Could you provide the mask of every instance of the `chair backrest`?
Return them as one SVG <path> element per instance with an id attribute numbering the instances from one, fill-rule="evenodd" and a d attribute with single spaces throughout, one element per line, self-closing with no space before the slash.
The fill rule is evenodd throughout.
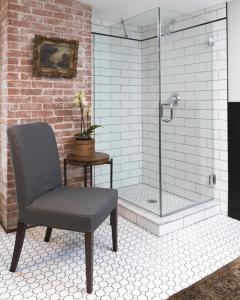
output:
<path id="1" fill-rule="evenodd" d="M 58 150 L 54 133 L 51 127 L 45 123 L 34 123 L 32 124 L 16 125 L 8 129 L 8 136 L 16 183 L 17 201 L 20 212 L 36 198 L 62 185 L 61 172 L 60 167 Z"/>

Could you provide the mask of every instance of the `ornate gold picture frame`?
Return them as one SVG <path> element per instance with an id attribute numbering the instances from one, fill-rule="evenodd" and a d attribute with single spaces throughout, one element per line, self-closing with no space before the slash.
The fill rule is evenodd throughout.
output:
<path id="1" fill-rule="evenodd" d="M 71 78 L 77 76 L 77 68 L 78 52 L 79 42 L 74 40 L 67 40 L 58 38 L 46 37 L 38 35 L 35 35 L 34 42 L 33 65 L 33 76 L 36 76 L 40 77 L 44 76 L 48 77 L 65 78 Z"/>

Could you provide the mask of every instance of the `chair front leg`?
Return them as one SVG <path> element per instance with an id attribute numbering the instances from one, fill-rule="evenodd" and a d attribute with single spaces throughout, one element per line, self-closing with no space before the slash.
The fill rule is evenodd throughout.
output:
<path id="1" fill-rule="evenodd" d="M 49 242 L 49 241 L 51 237 L 52 232 L 52 228 L 51 227 L 47 227 L 47 228 L 44 240 L 45 242 Z"/>
<path id="2" fill-rule="evenodd" d="M 92 293 L 93 287 L 93 255 L 94 237 L 94 232 L 86 232 L 85 235 L 85 250 L 86 268 L 86 277 L 87 293 Z"/>
<path id="3" fill-rule="evenodd" d="M 112 229 L 112 240 L 113 248 L 113 252 L 117 252 L 118 246 L 118 234 L 117 229 L 118 221 L 117 206 L 111 213 L 110 218 L 111 224 L 110 222 Z"/>
<path id="4" fill-rule="evenodd" d="M 17 225 L 16 237 L 15 242 L 14 250 L 11 264 L 10 271 L 11 272 L 15 272 L 18 264 L 21 253 L 22 248 L 24 240 L 26 229 L 27 225 L 26 224 L 22 222 L 18 222 Z"/>

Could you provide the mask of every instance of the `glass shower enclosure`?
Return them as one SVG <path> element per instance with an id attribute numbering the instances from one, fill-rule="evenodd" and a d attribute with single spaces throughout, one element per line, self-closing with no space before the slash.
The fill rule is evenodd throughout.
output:
<path id="1" fill-rule="evenodd" d="M 96 132 L 96 150 L 111 154 L 114 164 L 114 188 L 118 189 L 120 198 L 162 217 L 213 199 L 215 177 L 214 173 L 213 126 L 212 80 L 213 68 L 211 63 L 214 50 L 209 41 L 209 37 L 212 33 L 212 25 L 197 16 L 186 15 L 160 8 L 156 8 L 138 16 L 121 21 L 110 26 L 105 26 L 100 23 L 94 26 L 94 46 L 93 53 L 94 85 L 93 89 L 94 123 L 103 126 Z M 109 171 L 107 167 L 100 167 L 95 169 L 95 186 L 109 187 Z"/>

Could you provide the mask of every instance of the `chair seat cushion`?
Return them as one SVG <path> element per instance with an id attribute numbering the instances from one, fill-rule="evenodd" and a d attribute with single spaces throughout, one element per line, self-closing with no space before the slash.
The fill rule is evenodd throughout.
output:
<path id="1" fill-rule="evenodd" d="M 62 187 L 60 187 L 51 191 L 44 195 L 34 200 L 26 209 L 22 221 L 39 225 L 49 226 L 50 227 L 83 232 L 90 232 L 96 229 L 108 216 L 113 209 L 116 208 L 118 195 L 117 191 L 113 189 L 95 188 Z"/>

